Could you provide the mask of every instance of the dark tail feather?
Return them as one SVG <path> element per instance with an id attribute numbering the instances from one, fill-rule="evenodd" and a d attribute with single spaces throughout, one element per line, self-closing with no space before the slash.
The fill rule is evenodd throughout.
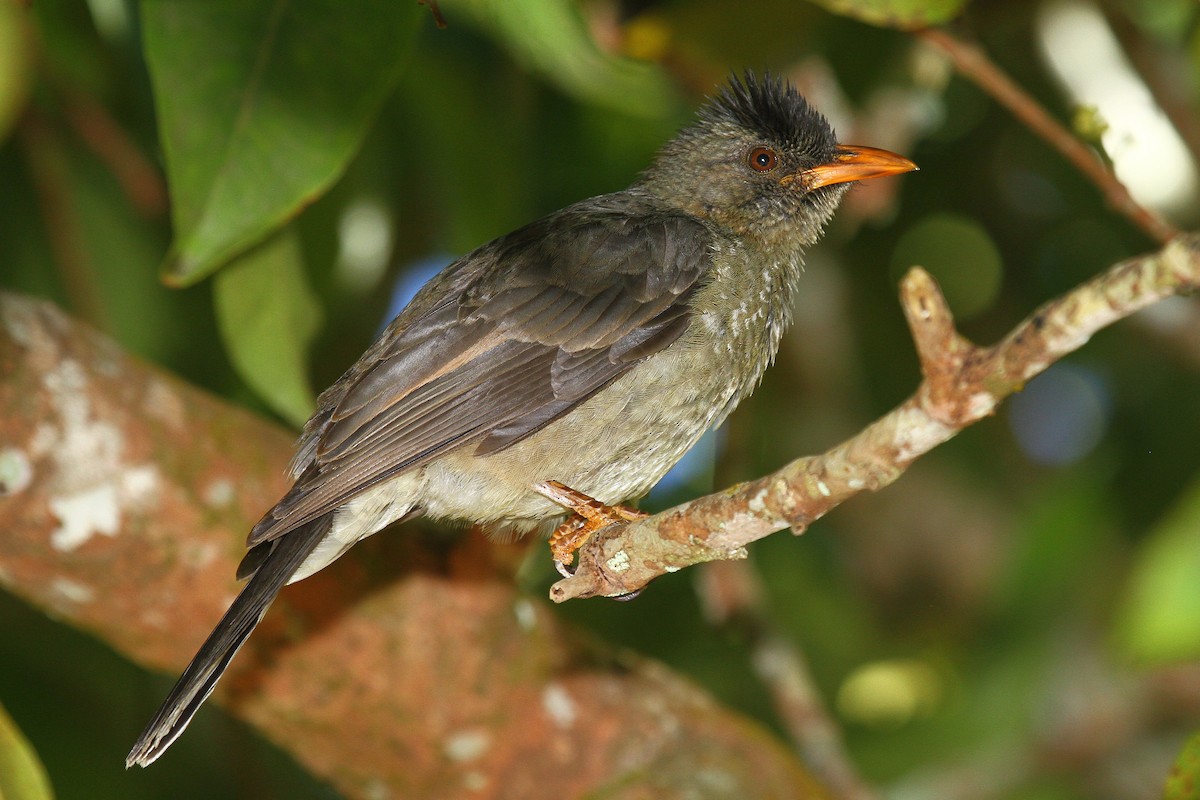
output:
<path id="1" fill-rule="evenodd" d="M 127 756 L 126 767 L 147 766 L 158 758 L 184 730 L 213 689 L 234 656 L 260 621 L 277 594 L 330 529 L 333 514 L 328 514 L 279 538 L 261 564 L 189 664 Z"/>

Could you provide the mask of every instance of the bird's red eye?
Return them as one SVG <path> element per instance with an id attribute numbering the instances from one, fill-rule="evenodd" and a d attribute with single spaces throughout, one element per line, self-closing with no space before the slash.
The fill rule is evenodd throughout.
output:
<path id="1" fill-rule="evenodd" d="M 769 172 L 777 166 L 778 161 L 778 157 L 775 151 L 767 147 L 759 147 L 752 149 L 748 156 L 748 163 L 750 167 L 756 171 L 763 173 Z"/>

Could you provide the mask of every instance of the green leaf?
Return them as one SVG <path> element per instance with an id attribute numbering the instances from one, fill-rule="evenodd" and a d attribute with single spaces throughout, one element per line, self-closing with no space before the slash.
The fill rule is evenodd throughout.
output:
<path id="1" fill-rule="evenodd" d="M 1136 559 L 1128 590 L 1117 623 L 1117 640 L 1130 656 L 1141 661 L 1157 663 L 1200 657 L 1200 481 L 1195 481 L 1175 507 L 1150 535 Z"/>
<path id="2" fill-rule="evenodd" d="M 1200 733 L 1195 733 L 1188 739 L 1169 773 L 1164 789 L 1163 800 L 1200 800 Z"/>
<path id="3" fill-rule="evenodd" d="M 0 705 L 0 800 L 52 800 L 53 792 L 47 775 L 30 744 L 4 709 Z"/>
<path id="4" fill-rule="evenodd" d="M 658 117 L 678 107 L 679 100 L 672 82 L 659 65 L 609 55 L 600 50 L 589 31 L 574 2 L 563 0 L 443 0 L 440 5 L 451 26 L 455 24 L 455 12 L 461 11 L 509 48 L 514 57 L 573 96 L 626 113 L 646 117 Z"/>
<path id="5" fill-rule="evenodd" d="M 853 18 L 873 25 L 908 30 L 944 23 L 956 16 L 966 4 L 966 0 L 809 0 L 836 14 Z"/>
<path id="6" fill-rule="evenodd" d="M 272 409 L 298 427 L 311 415 L 315 405 L 307 368 L 309 345 L 320 326 L 321 310 L 306 281 L 298 238 L 289 227 L 231 263 L 214 279 L 214 298 L 219 329 L 226 349 L 238 373 Z"/>
<path id="7" fill-rule="evenodd" d="M 417 3 L 394 0 L 221 0 L 144 0 L 141 20 L 172 201 L 175 238 L 163 278 L 174 285 L 193 284 L 280 227 L 325 190 L 339 176 L 359 146 L 377 110 L 392 87 L 421 15 Z"/>

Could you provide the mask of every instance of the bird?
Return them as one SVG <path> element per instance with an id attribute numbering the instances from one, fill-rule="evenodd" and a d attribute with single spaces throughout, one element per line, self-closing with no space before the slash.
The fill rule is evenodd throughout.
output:
<path id="1" fill-rule="evenodd" d="M 852 183 L 917 170 L 913 161 L 885 150 L 839 143 L 829 123 L 787 80 L 748 71 L 730 76 L 627 189 L 582 200 L 491 241 L 453 262 L 428 282 L 345 374 L 320 396 L 289 465 L 294 484 L 251 530 L 237 576 L 248 580 L 134 744 L 125 767 L 153 763 L 182 733 L 282 587 L 328 566 L 357 542 L 394 523 L 419 517 L 478 525 L 498 537 L 557 530 L 551 544 L 560 567 L 596 525 L 637 515 L 623 505 L 643 497 L 707 430 L 721 423 L 755 387 L 776 354 L 801 285 L 803 252 L 817 241 Z"/>

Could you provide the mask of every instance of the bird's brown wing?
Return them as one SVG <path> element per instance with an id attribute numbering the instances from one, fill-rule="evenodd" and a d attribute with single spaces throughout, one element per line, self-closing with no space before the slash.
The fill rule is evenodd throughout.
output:
<path id="1" fill-rule="evenodd" d="M 642 360 L 674 342 L 687 327 L 690 298 L 710 264 L 710 232 L 690 217 L 660 213 L 630 215 L 627 206 L 606 209 L 601 198 L 566 210 L 499 239 L 460 260 L 412 303 L 424 313 L 401 315 L 379 343 L 322 400 L 322 408 L 301 444 L 296 485 L 251 531 L 249 547 L 268 542 L 336 508 L 368 488 L 454 448 L 473 443 L 478 454 L 494 453 L 514 444 L 574 408 Z"/>

